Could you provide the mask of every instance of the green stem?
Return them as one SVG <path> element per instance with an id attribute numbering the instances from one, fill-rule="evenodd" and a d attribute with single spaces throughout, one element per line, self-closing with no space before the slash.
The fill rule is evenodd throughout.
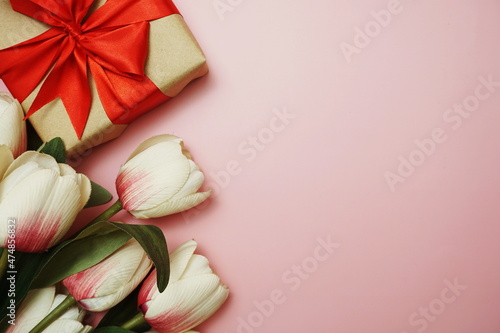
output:
<path id="1" fill-rule="evenodd" d="M 121 201 L 119 199 L 105 211 L 88 224 L 88 226 L 89 226 L 101 221 L 107 221 L 112 217 L 122 210 L 123 208 Z"/>
<path id="2" fill-rule="evenodd" d="M 146 321 L 142 313 L 143 312 L 140 312 L 132 318 L 121 326 L 121 328 L 131 330 L 138 326 L 143 324 L 147 322 Z"/>
<path id="3" fill-rule="evenodd" d="M 69 294 L 62 303 L 61 303 L 53 310 L 40 322 L 29 332 L 32 333 L 38 333 L 42 332 L 51 324 L 67 311 L 71 307 L 77 303 L 75 299 Z"/>
<path id="4" fill-rule="evenodd" d="M 4 277 L 7 270 L 8 264 L 8 249 L 4 248 L 2 249 L 0 249 L 1 250 L 0 263 L 0 278 L 2 278 Z"/>

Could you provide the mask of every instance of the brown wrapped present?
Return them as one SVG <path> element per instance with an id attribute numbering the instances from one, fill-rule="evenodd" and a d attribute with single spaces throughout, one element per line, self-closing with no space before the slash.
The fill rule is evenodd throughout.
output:
<path id="1" fill-rule="evenodd" d="M 53 1 L 35 0 L 0 0 L 0 76 L 14 96 L 20 101 L 33 126 L 44 142 L 58 136 L 63 139 L 69 155 L 77 155 L 94 146 L 118 137 L 130 121 L 179 93 L 192 80 L 206 74 L 208 70 L 204 55 L 189 29 L 173 4 L 170 0 L 60 0 Z"/>

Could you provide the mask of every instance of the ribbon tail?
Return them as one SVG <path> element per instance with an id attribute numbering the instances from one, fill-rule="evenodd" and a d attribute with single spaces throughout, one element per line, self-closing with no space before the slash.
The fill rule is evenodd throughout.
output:
<path id="1" fill-rule="evenodd" d="M 100 99 L 106 113 L 111 122 L 115 124 L 127 124 L 131 122 L 141 115 L 170 99 L 171 98 L 162 93 L 160 89 L 148 78 L 144 77 L 140 80 L 131 79 L 106 70 L 93 61 L 89 59 L 89 66 L 96 84 Z"/>
<path id="2" fill-rule="evenodd" d="M 91 103 L 91 94 L 88 82 L 88 78 L 86 62 L 86 55 L 82 52 L 75 51 L 74 53 L 66 52 L 68 53 L 65 57 L 60 59 L 47 78 L 44 82 L 36 98 L 27 113 L 26 118 L 30 117 L 34 113 L 47 104 L 60 97 L 72 124 L 79 139 L 82 137 L 89 114 Z"/>
<path id="3" fill-rule="evenodd" d="M 144 65 L 147 58 L 149 46 L 148 42 L 150 25 L 149 22 L 141 22 L 114 29 L 110 29 L 102 30 L 86 33 L 86 38 L 82 39 L 80 43 L 90 57 L 94 61 L 107 70 L 135 79 L 141 79 L 144 75 Z"/>

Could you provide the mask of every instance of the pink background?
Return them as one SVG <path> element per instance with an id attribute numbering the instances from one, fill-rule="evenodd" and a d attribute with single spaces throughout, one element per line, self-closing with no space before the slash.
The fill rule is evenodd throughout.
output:
<path id="1" fill-rule="evenodd" d="M 407 333 L 420 332 L 489 333 L 500 332 L 500 222 L 500 112 L 500 30 L 500 3 L 495 0 L 408 0 L 394 1 L 205 0 L 176 2 L 205 52 L 212 72 L 189 86 L 180 96 L 135 121 L 121 138 L 91 151 L 85 159 L 74 163 L 78 170 L 114 192 L 114 181 L 119 167 L 139 142 L 156 134 L 169 133 L 181 136 L 207 176 L 207 187 L 216 191 L 209 204 L 185 213 L 152 221 L 165 231 L 170 250 L 191 237 L 199 241 L 199 253 L 206 255 L 232 293 L 221 310 L 198 329 L 204 333 L 338 332 Z M 458 114 L 452 109 L 464 103 L 471 110 Z M 319 245 L 329 240 L 337 244 L 328 252 Z M 124 212 L 115 219 L 131 223 L 135 220 Z M 97 215 L 101 208 L 87 211 L 85 221 Z M 220 14 L 214 7 L 217 3 L 232 9 Z M 342 50 L 348 44 L 356 52 L 346 57 Z M 290 117 L 283 122 L 275 116 L 286 111 Z M 392 190 L 386 178 L 389 172 L 395 180 Z M 369 35 L 357 36 L 367 28 Z M 480 80 L 493 81 L 485 86 Z"/>

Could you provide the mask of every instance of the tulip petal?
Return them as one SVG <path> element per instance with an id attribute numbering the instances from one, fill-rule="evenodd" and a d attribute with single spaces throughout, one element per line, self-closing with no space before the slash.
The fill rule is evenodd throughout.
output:
<path id="1" fill-rule="evenodd" d="M 34 172 L 45 169 L 49 169 L 59 173 L 59 168 L 54 158 L 48 155 L 39 153 L 32 151 L 28 151 L 13 161 L 3 175 L 3 179 L 0 184 L 0 202 L 15 185 Z"/>
<path id="2" fill-rule="evenodd" d="M 87 203 L 90 197 L 91 193 L 91 184 L 89 178 L 82 174 L 77 174 L 75 170 L 70 166 L 66 164 L 59 163 L 60 172 L 61 176 L 69 177 L 73 178 L 79 187 L 81 196 L 80 205 L 79 210 L 82 210 Z"/>
<path id="3" fill-rule="evenodd" d="M 177 281 L 168 285 L 166 290 L 160 294 L 152 301 L 145 315 L 146 321 L 155 329 L 163 333 L 179 333 L 197 326 L 220 307 L 227 296 L 225 293 L 219 291 L 220 283 L 219 277 L 214 274 L 207 274 Z M 197 309 L 202 308 L 209 313 L 202 313 Z M 208 304 L 204 304 L 207 300 Z"/>
<path id="4" fill-rule="evenodd" d="M 55 293 L 55 286 L 45 288 L 30 290 L 27 295 L 16 314 L 16 325 L 10 325 L 6 332 L 7 333 L 23 333 L 28 332 L 38 324 L 48 313 L 54 299 Z"/>
<path id="5" fill-rule="evenodd" d="M 189 160 L 190 166 L 190 174 L 188 180 L 184 185 L 182 189 L 173 196 L 170 200 L 173 200 L 184 197 L 197 192 L 203 183 L 204 179 L 204 174 L 200 170 L 198 165 L 191 160 Z"/>
<path id="6" fill-rule="evenodd" d="M 0 121 L 0 143 L 7 145 L 13 150 L 13 148 L 18 146 L 17 140 L 20 136 L 19 125 L 17 119 L 17 112 L 12 112 L 12 108 L 10 106 L 5 109 L 0 109 L 0 119 L 3 121 Z"/>
<path id="7" fill-rule="evenodd" d="M 82 299 L 103 296 L 111 294 L 131 279 L 140 263 L 143 258 L 143 251 L 141 247 L 135 240 L 131 239 L 116 251 L 97 264 L 85 270 L 67 277 L 63 282 L 66 287 L 78 302 Z M 85 284 L 81 283 L 85 280 Z"/>
<path id="8" fill-rule="evenodd" d="M 26 150 L 27 143 L 26 126 L 25 122 L 23 121 L 24 113 L 19 102 L 8 95 L 4 93 L 0 93 L 0 137 L 0 144 L 6 144 L 12 151 L 14 156 L 17 157 Z"/>
<path id="9" fill-rule="evenodd" d="M 212 293 L 191 312 L 191 317 L 197 319 L 197 323 L 189 328 L 197 326 L 206 320 L 214 314 L 222 305 L 226 300 L 229 294 L 229 289 L 224 285 L 220 284 L 214 292 Z"/>
<path id="10" fill-rule="evenodd" d="M 55 171 L 59 174 L 60 170 L 58 165 L 56 161 L 52 156 L 45 154 L 40 153 L 33 151 L 27 151 L 17 158 L 15 160 L 10 166 L 4 176 L 4 179 L 12 172 L 21 166 L 30 162 L 34 162 L 41 168 L 46 169 L 50 169 Z"/>
<path id="11" fill-rule="evenodd" d="M 8 168 L 10 164 L 14 161 L 13 155 L 11 151 L 8 147 L 4 145 L 0 145 L 0 180 L 2 179 L 4 174 Z"/>
<path id="12" fill-rule="evenodd" d="M 27 177 L 36 172 L 43 170 L 39 165 L 34 162 L 28 162 L 11 171 L 7 176 L 7 171 L 4 175 L 4 178 L 0 184 L 0 201 L 9 194 L 9 193 L 18 183 L 22 181 Z"/>
<path id="13" fill-rule="evenodd" d="M 126 284 L 122 286 L 112 294 L 107 296 L 97 297 L 93 299 L 82 301 L 90 311 L 102 311 L 107 310 L 117 304 L 132 292 L 144 279 L 148 273 L 151 269 L 153 265 L 151 261 L 147 255 L 145 254 L 141 264 L 131 278 Z M 97 306 L 99 302 L 101 305 Z"/>
<path id="14" fill-rule="evenodd" d="M 205 257 L 200 255 L 194 254 L 193 255 L 188 264 L 181 277 L 179 278 L 183 279 L 184 278 L 198 275 L 209 274 L 213 273 L 212 269 L 210 268 L 208 259 Z"/>
<path id="15" fill-rule="evenodd" d="M 181 277 L 189 263 L 198 245 L 196 241 L 192 240 L 188 240 L 179 246 L 169 255 L 170 261 L 170 276 L 169 283 L 175 282 Z"/>
<path id="16" fill-rule="evenodd" d="M 76 181 L 79 187 L 80 191 L 80 199 L 81 197 L 79 210 L 82 210 L 85 206 L 90 198 L 92 189 L 91 183 L 88 177 L 82 174 L 77 174 L 77 178 Z"/>
<path id="17" fill-rule="evenodd" d="M 77 174 L 75 170 L 70 166 L 66 164 L 62 163 L 58 163 L 58 165 L 61 177 L 62 176 L 72 176 L 76 177 Z"/>
<path id="18" fill-rule="evenodd" d="M 150 301 L 154 299 L 158 296 L 159 292 L 157 285 L 157 276 L 156 278 L 157 271 L 155 267 L 152 271 L 143 282 L 141 287 L 139 291 L 138 300 L 138 304 L 141 309 L 141 311 L 146 312 L 149 306 Z"/>
<path id="19" fill-rule="evenodd" d="M 116 182 L 118 193 L 125 209 L 129 211 L 151 209 L 163 203 L 180 191 L 188 179 L 190 170 L 189 161 L 181 152 L 181 147 L 176 143 L 168 141 L 159 143 L 141 152 L 122 166 Z"/>
<path id="20" fill-rule="evenodd" d="M 170 269 L 169 284 L 171 284 L 180 278 L 187 266 L 198 244 L 193 240 L 189 240 L 179 246 L 169 255 L 170 261 Z M 159 293 L 157 286 L 156 269 L 154 269 L 144 282 L 140 290 L 138 303 L 142 306 L 143 305 L 144 312 L 149 305 L 149 301 L 156 298 Z"/>
<path id="21" fill-rule="evenodd" d="M 164 135 L 158 135 L 150 138 L 142 142 L 132 153 L 127 160 L 128 161 L 130 160 L 143 151 L 159 143 L 164 142 L 172 141 L 178 143 L 178 144 L 182 144 L 182 139 L 172 135 L 166 134 Z"/>
<path id="22" fill-rule="evenodd" d="M 138 267 L 145 269 L 150 266 L 150 261 L 140 244 L 134 239 L 132 239 L 106 259 L 104 260 L 111 262 L 117 268 L 105 275 L 107 279 L 103 283 L 99 285 L 99 288 L 93 296 L 98 296 L 96 297 L 107 295 L 113 293 L 133 278 L 137 271 Z"/>
<path id="23" fill-rule="evenodd" d="M 84 333 L 91 332 L 93 328 L 90 326 L 85 326 L 81 323 L 75 320 L 69 319 L 58 319 L 50 325 L 45 329 L 44 328 L 43 333 L 62 333 L 60 332 L 69 333 Z"/>
<path id="24" fill-rule="evenodd" d="M 91 311 L 95 312 L 108 310 L 117 304 L 130 294 L 143 280 L 151 268 L 153 263 L 149 262 L 149 264 L 146 268 L 139 271 L 132 277 L 132 279 L 122 286 L 112 294 L 104 296 L 81 300 L 80 303 L 83 307 Z"/>
<path id="25" fill-rule="evenodd" d="M 15 218 L 17 222 L 16 227 L 16 250 L 24 252 L 38 252 L 43 251 L 55 244 L 67 231 L 71 226 L 78 212 L 79 197 L 80 193 L 77 185 L 72 179 L 58 176 L 56 172 L 48 168 L 31 174 L 19 182 L 0 203 L 0 220 L 5 220 Z M 6 238 L 6 223 L 0 223 L 0 244 L 5 244 Z"/>
<path id="26" fill-rule="evenodd" d="M 139 210 L 133 210 L 129 212 L 136 218 L 141 219 L 146 219 L 154 217 L 159 217 L 172 214 L 178 213 L 187 210 L 196 206 L 207 199 L 210 195 L 212 191 L 208 191 L 202 192 L 195 193 L 185 197 L 170 201 L 165 202 L 155 207 L 149 209 Z"/>

